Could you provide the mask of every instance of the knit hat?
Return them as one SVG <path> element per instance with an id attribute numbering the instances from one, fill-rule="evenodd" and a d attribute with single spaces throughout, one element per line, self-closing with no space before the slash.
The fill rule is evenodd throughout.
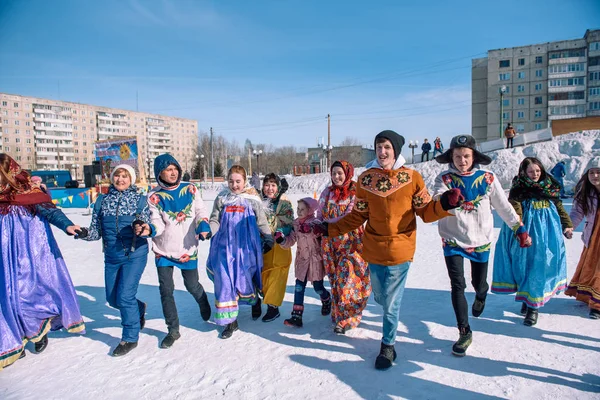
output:
<path id="1" fill-rule="evenodd" d="M 473 164 L 487 165 L 491 163 L 492 159 L 488 156 L 482 153 L 477 150 L 477 145 L 476 140 L 473 136 L 469 135 L 459 135 L 452 138 L 449 148 L 446 152 L 440 155 L 435 158 L 437 162 L 443 164 L 452 162 L 452 155 L 453 149 L 458 148 L 470 148 L 473 152 Z"/>
<path id="2" fill-rule="evenodd" d="M 136 180 L 136 175 L 135 171 L 133 167 L 127 164 L 121 164 L 117 166 L 116 166 L 111 173 L 110 179 L 112 183 L 114 177 L 115 171 L 119 170 L 117 169 L 122 169 L 126 170 L 129 174 L 131 178 L 131 185 L 135 184 Z"/>
<path id="3" fill-rule="evenodd" d="M 377 141 L 380 139 L 386 139 L 390 141 L 394 150 L 394 158 L 397 159 L 401 153 L 402 148 L 405 142 L 405 138 L 394 131 L 390 130 L 385 130 L 376 135 L 374 142 L 374 147 L 377 148 Z"/>
<path id="4" fill-rule="evenodd" d="M 600 169 L 600 156 L 596 156 L 598 157 L 594 157 L 590 162 L 588 169 Z"/>

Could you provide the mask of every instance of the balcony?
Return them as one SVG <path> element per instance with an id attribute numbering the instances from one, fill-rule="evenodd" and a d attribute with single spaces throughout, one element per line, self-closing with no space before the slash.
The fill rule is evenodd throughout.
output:
<path id="1" fill-rule="evenodd" d="M 574 114 L 554 115 L 549 115 L 548 118 L 550 120 L 571 119 L 574 118 L 581 118 L 585 117 L 585 113 L 581 114 Z"/>
<path id="2" fill-rule="evenodd" d="M 572 91 L 582 91 L 586 90 L 586 86 L 584 85 L 579 85 L 577 86 L 556 86 L 548 87 L 548 92 L 551 93 L 569 92 Z"/>
<path id="3" fill-rule="evenodd" d="M 548 106 L 558 106 L 577 105 L 585 105 L 587 100 L 583 99 L 568 99 L 566 100 L 548 100 Z"/>
<path id="4" fill-rule="evenodd" d="M 58 165 L 58 160 L 56 159 L 38 159 L 36 160 L 37 164 L 50 165 Z M 39 156 L 39 153 L 38 154 Z"/>
<path id="5" fill-rule="evenodd" d="M 71 141 L 72 139 L 72 135 L 64 135 L 56 134 L 52 132 L 40 131 L 36 131 L 35 134 L 35 138 L 38 139 L 58 140 L 65 141 Z"/>
<path id="6" fill-rule="evenodd" d="M 571 78 L 585 76 L 587 75 L 587 71 L 574 71 L 572 72 L 571 72 L 548 73 L 548 79 Z"/>
<path id="7" fill-rule="evenodd" d="M 582 62 L 586 62 L 587 58 L 583 56 L 584 57 L 577 57 L 557 58 L 552 58 L 548 60 L 548 64 L 550 65 L 557 64 L 565 64 Z"/>
<path id="8" fill-rule="evenodd" d="M 39 156 L 49 156 L 58 157 L 59 153 L 55 151 L 43 150 L 37 150 L 36 153 Z"/>
<path id="9" fill-rule="evenodd" d="M 126 121 L 126 116 L 121 114 L 105 114 L 107 115 L 97 114 L 98 120 L 109 121 Z"/>
<path id="10" fill-rule="evenodd" d="M 42 114 L 45 116 L 40 116 L 34 115 L 33 119 L 37 122 L 42 122 L 66 124 L 71 124 L 73 120 L 69 119 L 63 119 L 57 118 L 57 116 L 53 114 Z"/>

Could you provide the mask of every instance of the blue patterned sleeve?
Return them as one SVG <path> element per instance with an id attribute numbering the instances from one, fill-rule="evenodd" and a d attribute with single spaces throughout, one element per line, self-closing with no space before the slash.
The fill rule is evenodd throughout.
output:
<path id="1" fill-rule="evenodd" d="M 101 230 L 99 215 L 100 210 L 94 209 L 90 225 L 88 228 L 88 235 L 80 240 L 90 241 L 94 241 L 98 240 L 102 237 Z"/>

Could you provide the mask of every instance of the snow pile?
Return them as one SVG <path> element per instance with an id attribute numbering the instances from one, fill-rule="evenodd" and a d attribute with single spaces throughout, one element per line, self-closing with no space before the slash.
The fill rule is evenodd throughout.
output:
<path id="1" fill-rule="evenodd" d="M 567 192 L 572 192 L 575 185 L 590 163 L 591 159 L 596 156 L 600 156 L 600 130 L 591 130 L 567 134 L 556 137 L 551 141 L 533 144 L 521 147 L 499 150 L 487 153 L 494 160 L 486 168 L 496 173 L 503 187 L 508 188 L 513 178 L 517 173 L 521 161 L 526 157 L 538 157 L 549 172 L 558 161 L 565 160 L 566 174 L 564 180 L 565 187 Z M 320 193 L 330 182 L 329 174 L 323 173 L 296 177 L 289 177 L 290 193 L 299 192 L 315 192 Z M 407 166 L 415 169 L 421 173 L 427 186 L 432 190 L 435 177 L 447 167 L 434 161 L 430 161 Z M 363 172 L 365 168 L 357 168 L 355 172 L 355 179 Z"/>

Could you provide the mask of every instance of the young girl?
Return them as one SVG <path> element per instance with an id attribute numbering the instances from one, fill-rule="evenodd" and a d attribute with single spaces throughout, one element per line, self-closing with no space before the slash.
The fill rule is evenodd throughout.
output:
<path id="1" fill-rule="evenodd" d="M 320 296 L 322 303 L 321 313 L 325 316 L 331 312 L 331 295 L 324 287 L 323 280 L 325 274 L 321 249 L 320 239 L 324 232 L 324 227 L 315 216 L 318 205 L 318 201 L 309 197 L 298 200 L 297 217 L 293 224 L 293 228 L 289 236 L 285 236 L 279 230 L 275 235 L 275 241 L 280 244 L 282 248 L 287 249 L 297 244 L 295 264 L 295 272 L 296 280 L 295 287 L 294 304 L 291 318 L 284 321 L 284 325 L 302 327 L 302 317 L 304 309 L 304 296 L 307 282 L 312 282 L 315 292 Z"/>
<path id="2" fill-rule="evenodd" d="M 148 243 L 146 238 L 138 237 L 134 231 L 137 225 L 150 224 L 150 210 L 145 195 L 139 192 L 135 184 L 136 177 L 135 170 L 129 165 L 123 164 L 117 166 L 111 174 L 111 185 L 106 196 L 100 195 L 95 203 L 90 227 L 86 235 L 78 235 L 83 239 L 89 241 L 103 239 L 103 247 L 105 267 L 105 282 L 106 298 L 109 305 L 121 311 L 122 339 L 111 354 L 116 357 L 125 355 L 137 346 L 140 330 L 144 328 L 146 304 L 136 298 L 139 282 L 146 266 L 148 254 Z M 149 235 L 151 230 L 147 226 L 138 228 L 140 235 Z"/>
<path id="3" fill-rule="evenodd" d="M 75 290 L 64 261 L 50 227 L 53 224 L 71 236 L 80 232 L 80 227 L 74 224 L 58 209 L 53 205 L 51 197 L 31 181 L 29 174 L 25 171 L 7 154 L 0 154 L 0 265 L 2 277 L 0 288 L 0 369 L 11 364 L 21 357 L 25 356 L 24 347 L 28 340 L 35 343 L 35 350 L 39 353 L 45 350 L 48 343 L 47 332 L 65 327 L 69 333 L 85 333 L 83 320 L 80 311 Z"/>
<path id="4" fill-rule="evenodd" d="M 451 283 L 451 297 L 459 331 L 459 340 L 453 345 L 452 353 L 457 356 L 464 356 L 473 339 L 468 318 L 468 307 L 464 292 L 466 288 L 464 273 L 464 258 L 470 259 L 472 281 L 476 294 L 472 307 L 473 317 L 479 317 L 483 312 L 489 287 L 487 281 L 488 264 L 493 232 L 493 221 L 492 206 L 505 222 L 518 236 L 521 247 L 529 246 L 531 241 L 516 212 L 508 201 L 498 180 L 492 172 L 481 169 L 479 165 L 488 165 L 492 159 L 478 151 L 475 139 L 469 135 L 460 135 L 452 138 L 449 150 L 435 159 L 440 163 L 449 164 L 448 170 L 441 172 L 435 180 L 434 199 L 440 199 L 445 192 L 454 189 L 459 189 L 462 204 L 451 212 L 456 216 L 442 219 L 438 223 L 438 230 L 442 239 L 444 256 Z"/>
<path id="5" fill-rule="evenodd" d="M 350 329 L 359 325 L 362 317 L 362 312 L 366 305 L 371 292 L 371 286 L 368 265 L 361 256 L 362 248 L 363 226 L 343 235 L 331 237 L 323 237 L 322 242 L 324 265 L 330 281 L 332 294 L 332 309 L 331 316 L 335 333 L 344 334 Z M 330 172 L 332 183 L 320 196 L 318 218 L 327 223 L 334 223 L 350 212 L 354 206 L 356 194 L 356 187 L 352 179 L 354 172 L 353 166 L 345 161 L 337 161 L 332 164 Z"/>
<path id="6" fill-rule="evenodd" d="M 292 259 L 291 249 L 275 245 L 272 250 L 264 254 L 264 266 L 262 274 L 264 301 L 267 305 L 267 312 L 261 321 L 266 322 L 272 321 L 280 316 L 279 307 L 282 303 L 286 289 L 287 280 Z M 266 203 L 265 210 L 272 235 L 279 231 L 284 235 L 288 235 L 291 231 L 294 218 L 292 205 L 289 199 L 284 194 L 287 189 L 287 182 L 281 180 L 274 172 L 265 176 L 263 180 L 262 196 Z M 260 301 L 253 308 L 253 319 L 257 319 L 261 315 Z"/>
<path id="7" fill-rule="evenodd" d="M 520 165 L 518 174 L 513 180 L 509 195 L 509 201 L 523 222 L 525 228 L 533 237 L 534 242 L 531 247 L 521 248 L 512 230 L 506 225 L 502 226 L 499 239 L 495 250 L 492 292 L 501 294 L 516 293 L 515 300 L 523 303 L 521 313 L 526 315 L 524 321 L 525 326 L 532 326 L 537 323 L 538 311 L 552 296 L 565 290 L 567 281 L 566 255 L 563 232 L 566 236 L 573 225 L 560 200 L 560 185 L 553 177 L 547 174 L 541 162 L 537 158 L 529 157 L 524 159 Z"/>
<path id="8" fill-rule="evenodd" d="M 207 267 L 209 278 L 214 282 L 216 302 L 215 324 L 226 326 L 220 335 L 224 339 L 229 338 L 238 328 L 237 318 L 239 311 L 238 302 L 254 305 L 258 300 L 257 291 L 262 289 L 261 273 L 263 268 L 263 253 L 269 251 L 273 245 L 273 238 L 259 197 L 255 189 L 247 186 L 246 171 L 240 165 L 233 165 L 228 173 L 228 188 L 222 191 L 215 200 L 213 210 L 210 217 L 210 225 L 213 238 L 210 245 Z"/>
<path id="9" fill-rule="evenodd" d="M 576 185 L 575 196 L 570 216 L 575 229 L 585 218 L 585 225 L 582 237 L 584 246 L 577 268 L 565 293 L 566 295 L 576 297 L 577 300 L 587 303 L 590 309 L 589 316 L 593 319 L 600 319 L 600 215 L 598 198 L 600 193 L 600 156 L 592 160 L 589 168 Z M 573 234 L 571 229 L 567 234 Z"/>

